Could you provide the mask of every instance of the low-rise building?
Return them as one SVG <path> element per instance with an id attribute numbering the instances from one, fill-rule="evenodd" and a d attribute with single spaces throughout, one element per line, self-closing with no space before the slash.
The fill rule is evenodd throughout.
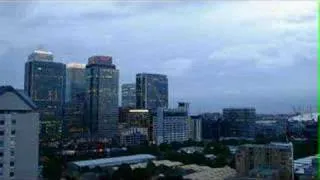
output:
<path id="1" fill-rule="evenodd" d="M 296 176 L 300 179 L 298 180 L 315 180 L 318 178 L 317 175 L 319 166 L 318 164 L 320 157 L 320 155 L 316 155 L 318 156 L 311 156 L 295 160 L 294 162 L 294 166 L 295 176 Z"/>
<path id="2" fill-rule="evenodd" d="M 245 177 L 250 175 L 250 171 L 254 169 L 263 167 L 263 168 L 279 170 L 279 176 L 281 180 L 291 180 L 293 177 L 293 148 L 292 143 L 269 143 L 271 144 L 262 145 L 248 144 L 239 146 L 239 148 L 236 154 L 236 168 L 238 173 L 240 177 Z"/>
<path id="3" fill-rule="evenodd" d="M 148 154 L 139 154 L 137 155 L 125 156 L 109 158 L 96 159 L 92 160 L 76 161 L 72 162 L 69 163 L 67 168 L 68 168 L 67 172 L 69 177 L 79 177 L 81 173 L 82 170 L 86 168 L 92 169 L 96 167 L 98 167 L 102 169 L 107 168 L 111 168 L 119 166 L 123 164 L 129 164 L 129 165 L 147 162 L 150 161 L 154 160 L 157 158 L 155 156 Z"/>
<path id="4" fill-rule="evenodd" d="M 120 144 L 124 146 L 132 146 L 142 144 L 148 141 L 148 129 L 146 128 L 142 128 L 132 127 L 121 131 L 120 134 Z"/>
<path id="5" fill-rule="evenodd" d="M 222 180 L 234 177 L 236 176 L 236 170 L 233 169 L 227 166 L 222 168 L 213 168 L 206 166 L 201 166 L 193 164 L 189 164 L 191 165 L 187 165 L 181 166 L 182 169 L 193 172 L 182 177 L 185 179 L 198 180 Z"/>

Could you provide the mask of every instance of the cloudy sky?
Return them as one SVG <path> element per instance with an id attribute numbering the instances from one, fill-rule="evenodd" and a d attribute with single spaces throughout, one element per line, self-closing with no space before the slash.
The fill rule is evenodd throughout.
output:
<path id="1" fill-rule="evenodd" d="M 169 100 L 170 106 L 175 106 L 176 101 L 186 101 L 191 102 L 192 113 L 218 111 L 225 107 L 255 106 L 258 112 L 270 113 L 292 112 L 292 106 L 304 106 L 316 104 L 317 57 L 316 52 L 316 2 L 310 1 L 220 1 L 205 2 L 189 1 L 169 1 L 165 2 L 149 1 L 96 1 L 78 2 L 74 1 L 62 2 L 44 0 L 38 1 L 0 2 L 0 9 L 0 85 L 10 84 L 18 88 L 23 88 L 24 70 L 24 64 L 29 54 L 38 47 L 42 47 L 53 52 L 55 56 L 55 61 L 67 63 L 74 62 L 86 63 L 89 56 L 94 55 L 110 55 L 114 57 L 114 62 L 120 70 L 120 83 L 127 83 L 134 82 L 136 73 L 140 72 L 163 73 L 167 74 L 169 79 Z"/>

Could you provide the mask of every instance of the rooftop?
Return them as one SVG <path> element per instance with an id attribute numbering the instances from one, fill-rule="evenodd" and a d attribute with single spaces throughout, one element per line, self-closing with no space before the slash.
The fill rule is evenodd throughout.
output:
<path id="1" fill-rule="evenodd" d="M 312 120 L 317 121 L 318 119 L 319 114 L 317 113 L 306 113 L 299 115 L 289 118 L 289 121 L 310 121 Z"/>
<path id="2" fill-rule="evenodd" d="M 0 86 L 0 97 L 4 94 L 8 92 L 11 92 L 15 94 L 25 103 L 32 109 L 34 110 L 38 108 L 37 107 L 34 103 L 23 91 L 14 89 L 12 86 Z M 11 103 L 13 103 L 12 101 Z"/>
<path id="3" fill-rule="evenodd" d="M 87 167 L 85 166 L 93 167 L 98 166 L 102 167 L 111 166 L 117 166 L 125 163 L 130 164 L 139 163 L 150 160 L 156 159 L 156 157 L 152 155 L 148 154 L 139 154 L 137 155 L 125 156 L 110 158 L 105 158 L 92 160 L 78 161 L 70 162 L 73 164 L 79 167 Z"/>
<path id="4" fill-rule="evenodd" d="M 53 53 L 49 51 L 39 50 L 34 50 L 33 54 L 34 53 L 41 54 L 52 55 Z"/>
<path id="5" fill-rule="evenodd" d="M 188 165 L 182 166 L 182 168 L 186 169 L 190 169 L 196 171 L 195 173 L 189 174 L 183 177 L 187 179 L 200 180 L 218 180 L 235 177 L 236 175 L 236 170 L 233 169 L 227 166 L 226 166 L 222 168 L 212 168 L 205 166 L 200 166 L 194 164 Z"/>
<path id="6" fill-rule="evenodd" d="M 254 148 L 252 147 L 266 148 L 270 148 L 285 149 L 291 149 L 292 147 L 292 143 L 286 143 L 276 142 L 272 142 L 269 144 L 246 144 L 239 146 L 242 147 L 250 147 Z"/>
<path id="7" fill-rule="evenodd" d="M 70 63 L 66 65 L 68 67 L 66 68 L 71 68 L 84 69 L 86 65 L 85 64 L 75 63 Z"/>
<path id="8" fill-rule="evenodd" d="M 320 158 L 320 155 L 313 155 L 315 156 L 310 156 L 302 158 L 295 160 L 294 161 L 294 165 L 295 173 L 300 174 L 304 174 L 304 170 L 307 168 L 309 168 L 312 164 L 312 160 L 318 158 Z"/>

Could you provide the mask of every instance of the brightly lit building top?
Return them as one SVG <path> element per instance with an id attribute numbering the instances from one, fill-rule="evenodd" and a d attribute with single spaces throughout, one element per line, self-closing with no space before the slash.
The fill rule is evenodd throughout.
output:
<path id="1" fill-rule="evenodd" d="M 86 65 L 85 64 L 77 63 L 70 63 L 66 65 L 68 67 L 66 68 L 80 69 L 84 69 Z"/>
<path id="2" fill-rule="evenodd" d="M 112 57 L 110 56 L 93 56 L 89 58 L 88 63 L 89 64 L 94 64 L 107 65 L 111 65 L 112 63 Z"/>
<path id="3" fill-rule="evenodd" d="M 102 67 L 107 68 L 116 69 L 116 67 L 112 62 L 112 57 L 110 56 L 91 56 L 88 60 L 88 64 L 86 66 L 87 68 L 92 67 Z"/>
<path id="4" fill-rule="evenodd" d="M 48 51 L 42 50 L 36 50 L 32 52 L 28 57 L 28 61 L 47 61 L 52 62 L 53 60 L 53 53 Z"/>

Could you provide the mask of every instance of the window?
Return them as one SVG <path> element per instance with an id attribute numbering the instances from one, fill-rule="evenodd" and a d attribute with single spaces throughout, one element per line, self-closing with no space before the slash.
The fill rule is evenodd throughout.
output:
<path id="1" fill-rule="evenodd" d="M 0 162 L 0 168 L 4 167 L 3 166 L 2 162 L 1 164 Z"/>
<path id="2" fill-rule="evenodd" d="M 10 155 L 13 156 L 15 155 L 14 149 L 13 151 L 11 148 L 10 153 Z"/>
<path id="3" fill-rule="evenodd" d="M 4 119 L 3 121 L 2 119 L 0 122 L 0 125 L 4 125 L 5 123 Z"/>
<path id="4" fill-rule="evenodd" d="M 12 160 L 10 163 L 10 166 L 14 166 L 14 162 Z"/>
<path id="5" fill-rule="evenodd" d="M 14 176 L 14 172 L 10 172 L 10 177 L 13 177 Z"/>
<path id="6" fill-rule="evenodd" d="M 0 136 L 3 136 L 4 135 L 4 131 L 0 131 Z"/>
<path id="7" fill-rule="evenodd" d="M 16 124 L 16 120 L 13 119 L 11 123 L 14 125 Z"/>
<path id="8" fill-rule="evenodd" d="M 3 157 L 4 153 L 2 152 L 0 152 L 0 157 Z"/>
<path id="9" fill-rule="evenodd" d="M 16 132 L 14 131 L 16 130 L 12 130 L 11 133 L 11 135 L 15 135 Z"/>

